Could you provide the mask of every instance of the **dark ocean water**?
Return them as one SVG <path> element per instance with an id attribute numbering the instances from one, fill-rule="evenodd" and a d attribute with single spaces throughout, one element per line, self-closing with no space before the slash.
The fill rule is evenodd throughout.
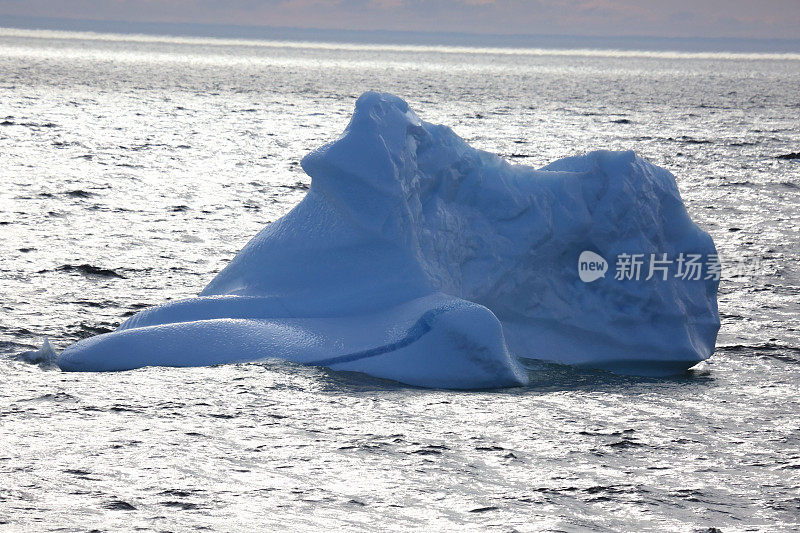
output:
<path id="1" fill-rule="evenodd" d="M 0 442 L 0 529 L 69 531 L 134 529 L 231 531 L 260 528 L 373 530 L 636 531 L 792 531 L 800 528 L 800 248 L 800 161 L 777 157 L 800 151 L 800 57 L 767 55 L 526 51 L 395 46 L 337 45 L 0 31 Z M 15 358 L 49 337 L 58 350 L 83 337 L 108 331 L 143 307 L 195 295 L 260 228 L 287 212 L 302 198 L 309 181 L 298 166 L 301 156 L 342 132 L 358 94 L 371 88 L 402 95 L 426 121 L 448 124 L 473 145 L 537 167 L 561 157 L 600 148 L 631 149 L 674 173 L 693 219 L 713 236 L 724 262 L 719 301 L 723 325 L 713 359 L 673 379 L 641 379 L 528 362 L 533 384 L 523 389 L 463 393 L 414 389 L 361 376 L 275 362 L 194 369 L 151 368 L 115 374 L 70 374 Z"/>

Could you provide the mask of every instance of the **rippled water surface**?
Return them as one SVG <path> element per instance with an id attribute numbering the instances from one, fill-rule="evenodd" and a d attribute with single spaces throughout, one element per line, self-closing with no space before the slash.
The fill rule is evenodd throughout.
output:
<path id="1" fill-rule="evenodd" d="M 776 158 L 800 150 L 800 60 L 713 55 L 536 53 L 116 37 L 0 30 L 0 504 L 0 529 L 49 531 L 321 529 L 333 530 L 652 531 L 792 531 L 800 528 L 800 250 L 800 161 Z M 346 124 L 357 96 L 369 88 L 404 96 L 425 120 L 450 125 L 473 145 L 537 167 L 561 157 L 599 148 L 631 149 L 674 172 L 692 217 L 714 237 L 726 268 L 720 291 L 721 330 L 715 357 L 683 376 L 671 379 L 630 378 L 528 362 L 533 385 L 523 389 L 466 393 L 414 389 L 361 376 L 275 362 L 193 369 L 152 368 L 113 374 L 70 374 L 15 358 L 48 336 L 59 350 L 80 338 L 108 331 L 145 306 L 195 295 L 260 228 L 287 212 L 301 199 L 309 182 L 298 165 L 304 153 L 336 137 Z"/>

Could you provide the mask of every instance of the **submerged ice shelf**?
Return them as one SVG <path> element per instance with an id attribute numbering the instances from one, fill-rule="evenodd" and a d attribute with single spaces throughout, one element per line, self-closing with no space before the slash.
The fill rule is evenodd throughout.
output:
<path id="1" fill-rule="evenodd" d="M 690 220 L 672 175 L 629 152 L 598 151 L 557 161 L 539 170 L 510 164 L 498 156 L 471 148 L 448 127 L 422 122 L 403 100 L 391 95 L 367 92 L 358 99 L 350 125 L 339 139 L 305 156 L 301 165 L 313 180 L 308 194 L 292 211 L 257 234 L 197 297 L 145 310 L 127 320 L 116 331 L 80 341 L 67 348 L 57 359 L 62 370 L 83 371 L 125 370 L 149 365 L 194 366 L 275 358 L 360 372 L 419 386 L 455 388 L 503 387 L 524 384 L 528 378 L 516 358 L 523 357 L 643 374 L 678 373 L 711 356 L 719 326 L 715 279 L 660 278 L 617 281 L 612 274 L 587 284 L 578 277 L 577 259 L 586 249 L 608 259 L 623 253 L 714 255 L 713 240 Z"/>

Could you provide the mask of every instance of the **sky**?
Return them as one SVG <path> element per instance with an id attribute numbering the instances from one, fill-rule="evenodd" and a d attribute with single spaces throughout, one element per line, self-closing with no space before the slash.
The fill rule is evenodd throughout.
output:
<path id="1" fill-rule="evenodd" d="M 607 36 L 763 38 L 800 39 L 800 0 L 446 0 L 113 0 L 0 0 L 0 16 L 42 17 L 110 21 L 188 23 L 357 30 L 387 30 L 492 34 Z"/>

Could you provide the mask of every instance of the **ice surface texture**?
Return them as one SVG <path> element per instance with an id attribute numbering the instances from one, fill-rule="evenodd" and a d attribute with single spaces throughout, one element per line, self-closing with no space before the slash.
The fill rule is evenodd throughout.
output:
<path id="1" fill-rule="evenodd" d="M 537 171 L 470 147 L 448 127 L 422 122 L 401 98 L 369 91 L 359 98 L 351 121 L 341 138 L 307 155 L 301 164 L 313 181 L 307 196 L 292 211 L 257 234 L 196 298 L 164 305 L 135 314 L 114 332 L 87 339 L 68 347 L 57 360 L 63 370 L 121 370 L 150 365 L 191 366 L 274 358 L 361 372 L 414 385 L 453 388 L 505 387 L 523 384 L 528 380 L 516 357 L 526 357 L 641 374 L 667 374 L 681 371 L 712 355 L 719 324 L 715 280 L 652 279 L 616 280 L 612 274 L 588 284 L 578 278 L 577 258 L 586 249 L 610 260 L 621 253 L 714 254 L 713 240 L 690 220 L 672 175 L 629 152 L 598 151 L 557 161 Z"/>

